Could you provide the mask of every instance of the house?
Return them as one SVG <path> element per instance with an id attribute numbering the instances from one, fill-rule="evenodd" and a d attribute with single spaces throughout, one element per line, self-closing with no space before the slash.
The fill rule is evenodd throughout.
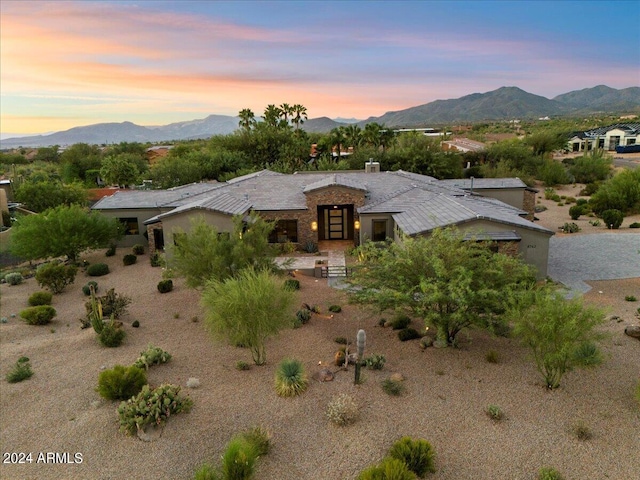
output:
<path id="1" fill-rule="evenodd" d="M 198 183 L 167 190 L 135 191 L 120 191 L 97 202 L 92 208 L 121 221 L 128 228 L 122 246 L 148 242 L 150 250 L 162 249 L 178 230 L 188 231 L 192 217 L 199 215 L 223 232 L 233 229 L 233 217 L 254 211 L 264 218 L 277 222 L 270 241 L 274 243 L 291 242 L 303 247 L 309 243 L 338 240 L 351 242 L 356 245 L 365 241 L 399 240 L 402 235 L 429 235 L 434 229 L 454 225 L 467 233 L 469 237 L 494 241 L 496 250 L 521 254 L 523 260 L 537 267 L 539 278 L 546 277 L 549 239 L 554 233 L 525 218 L 533 212 L 533 201 L 527 201 L 532 192 L 518 179 L 479 179 L 474 181 L 473 192 L 463 179 L 458 187 L 454 181 L 440 181 L 432 177 L 402 171 L 380 172 L 376 163 L 368 163 L 366 171 L 330 172 L 302 172 L 283 174 L 265 170 L 233 179 L 223 183 Z"/>
<path id="2" fill-rule="evenodd" d="M 441 142 L 441 147 L 443 151 L 448 151 L 464 153 L 471 152 L 478 152 L 482 151 L 487 147 L 484 143 L 476 141 L 463 137 L 454 138 L 454 139 Z"/>
<path id="3" fill-rule="evenodd" d="M 618 146 L 622 147 L 640 144 L 640 123 L 619 123 L 610 126 L 597 128 L 592 130 L 581 132 L 573 132 L 570 136 L 568 143 L 568 150 L 574 152 L 590 151 L 596 148 L 614 152 Z"/>

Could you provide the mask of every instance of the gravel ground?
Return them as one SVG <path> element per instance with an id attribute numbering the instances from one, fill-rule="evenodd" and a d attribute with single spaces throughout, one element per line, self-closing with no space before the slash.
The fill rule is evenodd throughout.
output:
<path id="1" fill-rule="evenodd" d="M 427 439 L 435 446 L 437 471 L 430 479 L 533 479 L 541 466 L 554 466 L 568 479 L 632 479 L 640 470 L 640 412 L 632 394 L 640 371 L 640 342 L 622 334 L 625 326 L 639 321 L 634 314 L 640 303 L 623 301 L 626 294 L 640 297 L 640 278 L 589 282 L 593 289 L 584 296 L 587 301 L 609 308 L 621 321 L 610 320 L 603 329 L 610 333 L 603 345 L 607 363 L 596 369 L 567 373 L 559 390 L 547 392 L 525 349 L 512 339 L 496 338 L 477 330 L 462 335 L 461 349 L 420 349 L 417 341 L 400 343 L 394 331 L 377 326 L 380 314 L 347 304 L 344 292 L 329 287 L 326 280 L 302 276 L 298 303 L 318 304 L 325 313 L 330 304 L 341 304 L 344 310 L 331 318 L 315 315 L 306 326 L 281 333 L 267 342 L 267 365 L 240 372 L 233 367 L 238 360 L 251 361 L 250 352 L 212 340 L 204 327 L 198 292 L 188 289 L 177 279 L 175 291 L 161 296 L 156 289 L 162 270 L 150 267 L 146 255 L 136 265 L 122 267 L 123 249 L 114 257 L 105 259 L 103 251 L 86 255 L 89 262 L 107 261 L 113 272 L 97 279 L 101 293 L 111 287 L 134 298 L 123 324 L 128 336 L 120 349 L 101 348 L 92 329 L 80 330 L 78 319 L 84 314 L 82 286 L 89 278 L 80 273 L 75 284 L 53 299 L 59 316 L 47 327 L 28 326 L 10 315 L 24 309 L 29 294 L 39 289 L 33 278 L 18 286 L 0 285 L 2 315 L 10 321 L 0 325 L 0 373 L 3 377 L 21 355 L 29 356 L 35 374 L 31 379 L 14 385 L 0 379 L 0 442 L 2 452 L 33 452 L 34 464 L 0 466 L 1 479 L 189 479 L 203 462 L 217 462 L 225 445 L 235 433 L 259 423 L 271 431 L 273 450 L 258 462 L 256 479 L 325 480 L 352 479 L 364 468 L 382 459 L 391 444 L 403 434 Z M 132 363 L 149 342 L 173 354 L 171 362 L 151 368 L 148 380 L 155 385 L 166 382 L 184 385 L 189 377 L 197 377 L 202 385 L 197 389 L 182 389 L 195 401 L 193 411 L 170 418 L 158 440 L 148 443 L 118 433 L 116 402 L 103 401 L 94 390 L 101 367 Z M 312 380 L 308 391 L 296 398 L 283 399 L 274 394 L 273 377 L 278 362 L 290 356 L 302 360 L 310 376 L 332 362 L 339 335 L 353 339 L 361 327 L 367 331 L 366 354 L 381 353 L 388 359 L 383 371 L 364 370 L 364 384 L 353 386 L 353 370 L 337 372 L 334 382 L 320 383 Z M 326 404 L 338 393 L 351 393 L 360 407 L 360 417 L 354 425 L 340 429 L 325 419 Z M 37 452 L 82 453 L 82 464 L 36 464 Z M 391 398 L 381 389 L 380 382 L 396 371 L 405 376 L 406 395 Z M 593 431 L 593 439 L 579 442 L 570 431 L 581 420 Z M 490 403 L 502 407 L 506 419 L 495 423 L 483 412 Z M 484 359 L 490 349 L 499 353 L 500 362 L 492 365 Z M 129 325 L 137 319 L 142 325 L 136 330 Z M 422 328 L 419 319 L 412 326 Z"/>

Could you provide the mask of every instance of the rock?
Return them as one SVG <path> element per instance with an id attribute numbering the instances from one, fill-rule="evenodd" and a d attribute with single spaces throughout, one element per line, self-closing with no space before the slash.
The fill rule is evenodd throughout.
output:
<path id="1" fill-rule="evenodd" d="M 634 338 L 640 339 L 640 326 L 638 325 L 631 325 L 626 327 L 624 331 L 626 335 L 630 336 Z"/>
<path id="2" fill-rule="evenodd" d="M 394 373 L 389 377 L 391 381 L 396 382 L 401 382 L 405 380 L 405 378 L 402 374 L 398 373 Z"/>
<path id="3" fill-rule="evenodd" d="M 355 365 L 358 359 L 357 353 L 352 353 L 348 355 L 348 364 Z"/>
<path id="4" fill-rule="evenodd" d="M 423 349 L 425 349 L 432 346 L 434 342 L 434 341 L 432 338 L 428 337 L 423 337 L 420 342 L 420 347 Z"/>
<path id="5" fill-rule="evenodd" d="M 618 323 L 622 321 L 622 320 L 619 316 L 615 315 L 611 315 L 606 318 L 607 321 L 617 321 Z"/>
<path id="6" fill-rule="evenodd" d="M 321 382 L 326 382 L 335 380 L 334 379 L 334 373 L 330 370 L 327 368 L 323 368 L 313 377 L 317 380 Z"/>

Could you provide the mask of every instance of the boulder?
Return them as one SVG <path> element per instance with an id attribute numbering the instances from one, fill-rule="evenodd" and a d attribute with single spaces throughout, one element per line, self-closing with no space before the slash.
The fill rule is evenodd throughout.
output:
<path id="1" fill-rule="evenodd" d="M 405 380 L 405 378 L 402 374 L 398 373 L 394 373 L 389 377 L 391 381 L 396 382 L 401 382 Z"/>
<path id="2" fill-rule="evenodd" d="M 333 381 L 334 379 L 334 373 L 330 370 L 328 368 L 324 368 L 318 372 L 317 373 L 314 377 L 317 381 L 324 382 Z"/>
<path id="3" fill-rule="evenodd" d="M 634 338 L 640 339 L 640 325 L 630 325 L 624 328 L 626 329 L 624 330 L 625 334 Z"/>

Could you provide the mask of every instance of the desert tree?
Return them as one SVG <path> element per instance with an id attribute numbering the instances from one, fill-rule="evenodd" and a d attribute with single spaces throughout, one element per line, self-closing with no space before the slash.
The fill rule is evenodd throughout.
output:
<path id="1" fill-rule="evenodd" d="M 234 277 L 223 280 L 211 280 L 206 284 L 202 297 L 202 303 L 206 311 L 206 325 L 215 336 L 226 338 L 231 344 L 247 346 L 251 351 L 253 360 L 256 365 L 263 365 L 266 361 L 265 342 L 267 338 L 276 334 L 281 330 L 292 325 L 292 309 L 295 293 L 285 288 L 283 280 L 266 270 L 256 270 L 252 268 L 245 268 Z"/>
<path id="2" fill-rule="evenodd" d="M 10 244 L 11 252 L 17 256 L 29 260 L 65 256 L 71 261 L 76 261 L 80 253 L 85 250 L 105 247 L 121 236 L 121 226 L 117 219 L 107 217 L 98 212 L 92 211 L 77 205 L 60 206 L 47 210 L 40 214 L 24 216 L 14 223 Z"/>
<path id="3" fill-rule="evenodd" d="M 514 334 L 530 349 L 537 368 L 543 377 L 547 388 L 552 389 L 557 388 L 563 375 L 577 367 L 593 366 L 601 363 L 601 355 L 595 343 L 604 336 L 596 328 L 604 322 L 605 314 L 600 310 L 591 306 L 585 306 L 580 298 L 567 299 L 559 292 L 544 288 L 524 292 L 512 298 L 506 317 L 514 323 Z"/>
<path id="4" fill-rule="evenodd" d="M 189 287 L 195 288 L 203 286 L 209 280 L 223 280 L 237 275 L 244 269 L 250 267 L 259 270 L 278 270 L 275 261 L 275 251 L 268 241 L 269 234 L 274 227 L 273 223 L 264 220 L 253 212 L 246 223 L 241 215 L 234 217 L 234 230 L 230 232 L 221 232 L 215 227 L 206 223 L 202 216 L 193 219 L 188 232 L 181 231 L 175 232 L 175 245 L 168 246 L 169 263 L 178 275 L 184 276 Z"/>
<path id="5" fill-rule="evenodd" d="M 488 243 L 465 239 L 464 234 L 453 228 L 435 230 L 429 237 L 406 237 L 382 249 L 370 243 L 360 246 L 360 264 L 355 270 L 351 282 L 355 288 L 350 289 L 350 295 L 355 302 L 375 306 L 381 310 L 392 309 L 408 309 L 425 320 L 426 324 L 436 328 L 438 341 L 443 345 L 455 345 L 458 333 L 465 328 L 474 326 L 500 332 L 504 330 L 501 315 L 507 306 L 503 301 L 508 292 L 522 290 L 535 281 L 532 270 L 518 258 L 492 252 Z"/>

